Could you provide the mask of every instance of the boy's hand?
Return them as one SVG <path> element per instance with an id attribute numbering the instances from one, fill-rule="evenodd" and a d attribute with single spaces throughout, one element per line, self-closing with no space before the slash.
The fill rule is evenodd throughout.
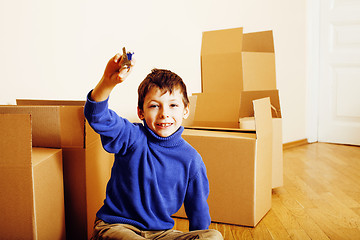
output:
<path id="1" fill-rule="evenodd" d="M 124 60 L 121 54 L 117 53 L 112 59 L 110 59 L 106 67 L 103 77 L 104 81 L 108 82 L 108 84 L 115 84 L 115 85 L 122 82 L 127 78 L 131 71 L 134 65 L 134 60 L 131 60 L 131 64 L 130 68 L 125 67 L 121 68 L 122 64 Z"/>
<path id="2" fill-rule="evenodd" d="M 97 85 L 92 92 L 91 96 L 92 100 L 96 101 L 97 102 L 106 100 L 109 96 L 114 87 L 118 84 L 124 81 L 128 76 L 130 74 L 135 63 L 135 62 L 132 58 L 130 68 L 125 67 L 121 67 L 123 62 L 122 55 L 119 53 L 112 58 L 108 62 L 101 80 L 100 81 Z"/>

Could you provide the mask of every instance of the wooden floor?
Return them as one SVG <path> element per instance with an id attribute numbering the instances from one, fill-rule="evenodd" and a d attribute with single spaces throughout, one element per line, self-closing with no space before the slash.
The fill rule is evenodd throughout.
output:
<path id="1" fill-rule="evenodd" d="M 321 143 L 314 143 L 284 150 L 284 186 L 273 190 L 271 209 L 255 228 L 244 227 L 224 224 L 212 223 L 210 227 L 219 230 L 226 240 L 239 239 L 350 239 L 360 239 L 360 147 Z M 175 228 L 184 231 L 188 230 L 188 221 L 184 219 L 176 219 Z"/>

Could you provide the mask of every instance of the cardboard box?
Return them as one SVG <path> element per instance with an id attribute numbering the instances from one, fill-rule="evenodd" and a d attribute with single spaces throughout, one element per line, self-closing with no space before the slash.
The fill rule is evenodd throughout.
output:
<path id="1" fill-rule="evenodd" d="M 55 147 L 62 148 L 63 152 L 64 185 L 65 197 L 66 234 L 68 239 L 89 239 L 92 234 L 96 213 L 102 205 L 105 198 L 106 184 L 110 177 L 111 169 L 113 162 L 113 156 L 105 151 L 102 147 L 100 137 L 91 128 L 86 121 L 83 113 L 84 109 L 84 101 L 58 101 L 36 100 L 17 100 L 17 106 L 4 106 L 0 107 L 0 111 L 31 113 L 33 118 L 33 144 L 40 147 Z"/>
<path id="2" fill-rule="evenodd" d="M 242 28 L 228 29 L 204 32 L 202 37 L 201 58 L 202 82 L 202 93 L 239 93 L 239 91 L 266 90 L 271 90 L 276 89 L 275 56 L 274 49 L 273 36 L 272 31 L 257 32 L 244 34 Z"/>
<path id="3" fill-rule="evenodd" d="M 270 104 L 269 97 L 264 99 L 254 100 L 253 110 L 255 113 L 256 131 L 246 131 L 238 129 L 212 128 L 200 127 L 186 128 L 183 134 L 183 138 L 193 146 L 199 152 L 202 157 L 207 169 L 207 173 L 210 185 L 210 195 L 208 200 L 212 221 L 233 224 L 249 226 L 255 226 L 261 220 L 271 207 L 271 171 L 272 134 Z M 174 216 L 183 217 L 187 217 L 183 208 Z"/>
<path id="4" fill-rule="evenodd" d="M 31 122 L 32 118 L 30 114 L 0 114 L 0 187 L 1 191 L 0 200 L 1 211 L 0 226 L 0 235 L 2 239 L 66 239 L 65 228 L 64 196 L 63 181 L 62 154 L 61 149 L 57 149 L 37 148 L 32 146 L 32 127 Z"/>
<path id="5" fill-rule="evenodd" d="M 186 122 L 186 126 L 197 126 L 208 127 L 216 129 L 221 128 L 229 128 L 244 129 L 244 128 L 240 126 L 240 120 L 246 131 L 246 129 L 254 130 L 255 128 L 254 113 L 252 105 L 252 100 L 268 97 L 270 98 L 271 104 L 273 136 L 273 175 L 272 184 L 273 188 L 279 187 L 283 185 L 283 164 L 282 131 L 282 118 L 278 90 L 264 90 L 262 91 L 242 91 L 238 93 L 206 93 L 194 94 L 195 98 L 191 99 L 191 104 L 197 106 L 191 113 L 193 117 L 190 121 Z"/>

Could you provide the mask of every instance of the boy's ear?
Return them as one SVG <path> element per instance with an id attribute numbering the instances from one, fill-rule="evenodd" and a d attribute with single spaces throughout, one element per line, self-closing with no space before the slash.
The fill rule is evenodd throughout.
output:
<path id="1" fill-rule="evenodd" d="M 138 118 L 139 116 L 140 120 L 144 120 L 144 115 L 143 110 L 142 110 L 138 107 L 137 106 L 137 110 Z"/>
<path id="2" fill-rule="evenodd" d="M 183 118 L 186 119 L 187 119 L 190 114 L 190 106 L 189 105 L 191 104 L 188 104 L 184 109 L 184 114 Z"/>

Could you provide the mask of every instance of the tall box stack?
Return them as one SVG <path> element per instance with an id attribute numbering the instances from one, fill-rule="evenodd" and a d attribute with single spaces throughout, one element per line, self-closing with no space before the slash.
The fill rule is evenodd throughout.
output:
<path id="1" fill-rule="evenodd" d="M 84 101 L 59 101 L 37 100 L 17 100 L 17 106 L 0 106 L 0 113 L 30 113 L 32 117 L 33 127 L 33 145 L 41 146 L 51 148 L 62 148 L 63 174 L 64 195 L 66 234 L 67 239 L 90 239 L 92 232 L 97 210 L 100 208 L 105 198 L 106 183 L 110 177 L 111 168 L 114 156 L 103 150 L 100 138 L 91 128 L 86 121 L 84 117 Z M 47 219 L 49 223 L 53 219 Z M 46 109 L 40 112 L 39 109 Z"/>
<path id="2" fill-rule="evenodd" d="M 1 239 L 66 239 L 65 226 L 64 198 L 62 156 L 62 150 L 49 148 L 35 147 L 39 141 L 32 136 L 32 132 L 36 130 L 36 125 L 32 125 L 33 117 L 29 114 L 10 113 L 8 114 L 0 114 L 0 187 L 1 191 L 0 200 L 0 210 L 1 214 L 0 223 L 0 233 Z M 42 122 L 46 124 L 46 119 Z M 39 139 L 40 143 L 44 139 Z"/>
<path id="3" fill-rule="evenodd" d="M 243 34 L 243 28 L 235 28 L 222 30 L 205 32 L 203 34 L 201 53 L 202 83 L 202 93 L 197 94 L 196 108 L 193 125 L 198 126 L 236 128 L 243 128 L 249 126 L 248 124 L 239 124 L 252 122 L 254 125 L 254 119 L 247 117 L 245 119 L 240 106 L 241 102 L 241 96 L 246 90 L 247 98 L 253 100 L 257 98 L 270 97 L 272 107 L 273 125 L 273 155 L 272 188 L 283 186 L 282 120 L 278 91 L 276 87 L 275 55 L 274 46 L 273 35 L 272 31 L 267 31 L 248 33 Z M 242 108 L 246 107 L 251 110 L 252 108 L 250 100 L 249 104 L 242 104 Z"/>
<path id="4" fill-rule="evenodd" d="M 202 93 L 195 94 L 191 97 L 192 109 L 195 104 L 195 112 L 193 117 L 185 123 L 184 139 L 194 146 L 203 157 L 208 173 L 210 185 L 209 207 L 211 216 L 213 221 L 254 227 L 271 208 L 271 189 L 282 185 L 282 157 L 281 116 L 278 92 L 276 88 L 275 57 L 272 31 L 257 32 L 244 34 L 242 28 L 203 32 L 201 56 L 202 84 Z M 269 101 L 269 107 L 260 107 L 256 110 L 258 102 Z M 175 216 L 186 217 L 185 212 L 183 208 Z M 240 128 L 240 121 L 244 127 L 250 125 L 247 129 Z"/>

